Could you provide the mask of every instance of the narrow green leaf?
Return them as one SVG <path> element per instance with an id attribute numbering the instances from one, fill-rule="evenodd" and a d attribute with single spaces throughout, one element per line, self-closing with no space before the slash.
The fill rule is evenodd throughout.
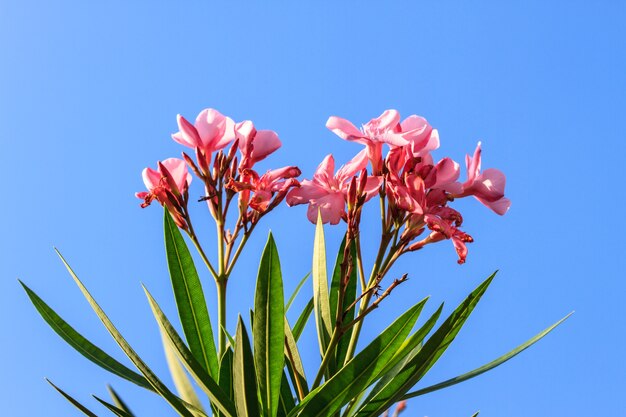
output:
<path id="1" fill-rule="evenodd" d="M 322 220 L 318 212 L 318 214 L 314 243 L 312 272 L 314 301 L 314 307 L 320 353 L 323 358 L 330 341 L 333 325 L 329 302 L 325 241 Z"/>
<path id="2" fill-rule="evenodd" d="M 236 334 L 236 345 L 233 360 L 233 381 L 235 404 L 237 412 L 237 416 L 256 417 L 261 417 L 259 405 L 257 382 L 253 356 L 248 335 L 241 317 L 239 319 Z"/>
<path id="3" fill-rule="evenodd" d="M 46 378 L 46 381 L 58 392 L 68 401 L 78 409 L 84 414 L 91 417 L 97 417 L 97 415 L 88 409 L 75 399 Z"/>
<path id="4" fill-rule="evenodd" d="M 286 374 L 283 372 L 281 383 L 281 390 L 280 395 L 278 412 L 277 417 L 286 417 L 289 413 L 295 406 L 295 400 L 288 382 Z"/>
<path id="5" fill-rule="evenodd" d="M 222 332 L 227 336 L 228 342 L 231 348 L 234 349 L 235 345 L 235 343 L 234 339 L 230 333 L 222 326 L 221 327 Z"/>
<path id="6" fill-rule="evenodd" d="M 553 330 L 573 314 L 572 312 L 559 321 L 547 328 L 529 340 L 497 359 L 471 371 L 450 379 L 434 385 L 406 394 L 402 399 L 406 399 L 422 395 L 457 384 L 477 376 L 490 370 L 498 366 L 511 359 L 537 342 Z"/>
<path id="7" fill-rule="evenodd" d="M 210 400 L 212 405 L 216 407 L 227 417 L 235 417 L 236 415 L 234 404 L 222 390 L 216 382 L 195 358 L 180 336 L 176 331 L 148 290 L 144 287 L 150 306 L 160 328 L 168 337 L 177 354 L 178 358 L 202 390 L 206 393 Z"/>
<path id="8" fill-rule="evenodd" d="M 289 310 L 293 302 L 299 293 L 300 290 L 310 276 L 310 272 L 309 271 L 302 279 L 298 284 L 289 299 L 285 307 L 285 311 Z"/>
<path id="9" fill-rule="evenodd" d="M 386 366 L 381 372 L 379 376 L 383 376 L 399 363 L 408 357 L 413 356 L 421 349 L 422 343 L 426 336 L 428 335 L 435 325 L 443 309 L 443 302 L 436 311 L 431 316 L 417 331 L 407 338 L 407 339 L 399 349 L 396 355 L 388 362 Z M 424 305 L 428 298 L 426 298 L 417 305 Z M 376 391 L 375 387 L 372 392 Z"/>
<path id="10" fill-rule="evenodd" d="M 132 415 L 128 413 L 124 410 L 102 399 L 95 395 L 93 395 L 94 398 L 103 405 L 110 411 L 119 417 L 132 417 Z"/>
<path id="11" fill-rule="evenodd" d="M 66 322 L 33 291 L 27 286 L 23 282 L 19 281 L 25 290 L 31 301 L 41 316 L 58 335 L 77 351 L 91 361 L 106 370 L 112 373 L 147 389 L 154 390 L 145 378 L 122 364 L 103 351 L 84 337 Z"/>
<path id="12" fill-rule="evenodd" d="M 299 351 L 294 336 L 291 331 L 287 318 L 284 318 L 285 334 L 285 345 L 284 349 L 287 368 L 291 377 L 293 385 L 297 389 L 298 385 L 302 391 L 303 396 L 307 395 L 309 391 L 304 369 Z"/>
<path id="13" fill-rule="evenodd" d="M 124 411 L 130 416 L 128 417 L 135 417 L 128 406 L 127 405 L 117 393 L 113 388 L 111 385 L 107 385 L 107 388 L 112 399 L 113 399 L 114 403 L 118 408 L 123 410 Z"/>
<path id="14" fill-rule="evenodd" d="M 389 384 L 393 382 L 398 373 L 418 354 L 422 347 L 422 342 L 435 325 L 443 309 L 443 303 L 440 306 L 423 325 L 404 342 L 402 346 L 398 349 L 398 353 L 393 357 L 375 379 L 379 380 L 374 387 L 368 394 L 365 400 L 361 401 L 361 397 L 356 397 L 351 402 L 344 414 L 346 416 L 353 416 L 355 410 L 361 407 L 360 403 L 364 404 L 381 391 Z M 427 301 L 423 299 L 422 304 Z"/>
<path id="15" fill-rule="evenodd" d="M 201 410 L 206 414 L 202 405 L 183 367 L 177 357 L 176 350 L 172 345 L 167 335 L 160 326 L 161 337 L 167 364 L 175 386 L 179 396 L 188 403 Z"/>
<path id="16" fill-rule="evenodd" d="M 138 355 L 132 348 L 113 324 L 80 280 L 60 253 L 56 251 L 68 271 L 93 309 L 113 338 L 124 352 L 157 392 L 181 415 L 187 417 L 193 417 L 179 398 L 174 395 L 160 380 Z"/>
<path id="17" fill-rule="evenodd" d="M 220 363 L 220 368 L 219 375 L 218 384 L 225 394 L 227 395 L 229 399 L 234 400 L 233 391 L 233 382 L 232 378 L 233 366 L 233 351 L 231 348 L 227 348 L 221 358 Z M 223 416 L 223 413 L 219 412 L 218 416 Z"/>
<path id="18" fill-rule="evenodd" d="M 338 314 L 344 314 L 343 322 L 348 323 L 354 319 L 355 311 L 355 306 L 352 306 L 349 311 L 348 308 L 355 301 L 357 285 L 356 245 L 352 244 L 350 250 L 351 268 L 352 266 L 350 277 L 345 292 L 342 306 L 337 306 L 341 282 L 341 265 L 344 260 L 344 254 L 346 238 L 344 237 L 337 255 L 333 272 L 329 300 L 331 314 L 337 315 Z M 345 361 L 353 329 L 351 327 L 342 337 L 339 341 L 336 349 L 335 360 L 329 366 L 331 369 L 331 374 L 334 374 L 336 368 L 341 366 Z"/>
<path id="19" fill-rule="evenodd" d="M 313 296 L 306 305 L 297 320 L 295 325 L 293 327 L 293 332 L 294 338 L 297 342 L 301 335 L 307 323 L 314 308 L 314 301 Z"/>
<path id="20" fill-rule="evenodd" d="M 495 276 L 495 272 L 471 293 L 426 342 L 413 359 L 408 362 L 392 381 L 374 395 L 354 414 L 359 417 L 373 417 L 378 416 L 408 392 L 426 373 L 439 358 L 454 339 Z"/>
<path id="21" fill-rule="evenodd" d="M 299 415 L 310 417 L 328 417 L 339 411 L 343 406 L 369 386 L 391 358 L 395 355 L 409 334 L 417 319 L 421 308 L 419 304 L 411 308 L 397 319 L 365 348 L 352 359 L 327 382 L 313 391 L 303 400 L 298 408 Z"/>
<path id="22" fill-rule="evenodd" d="M 475 413 L 470 417 L 478 417 L 479 413 L 480 412 L 477 412 Z"/>
<path id="23" fill-rule="evenodd" d="M 264 414 L 270 417 L 275 417 L 277 413 L 284 362 L 284 341 L 285 337 L 284 324 L 284 303 L 283 286 L 278 251 L 271 232 L 262 255 L 258 273 L 254 304 L 254 318 L 253 337 L 255 365 L 262 404 L 265 411 Z"/>
<path id="24" fill-rule="evenodd" d="M 166 209 L 164 211 L 164 227 L 165 245 L 168 267 L 179 315 L 185 336 L 191 351 L 198 361 L 209 373 L 215 380 L 218 372 L 218 362 L 212 327 L 201 283 L 190 252 L 181 233 Z"/>

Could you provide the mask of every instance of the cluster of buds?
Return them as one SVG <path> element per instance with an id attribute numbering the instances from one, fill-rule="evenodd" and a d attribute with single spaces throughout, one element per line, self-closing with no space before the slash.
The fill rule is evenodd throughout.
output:
<path id="1" fill-rule="evenodd" d="M 184 161 L 176 159 L 176 167 L 187 169 L 184 163 L 204 183 L 205 193 L 199 200 L 207 202 L 210 212 L 218 223 L 223 225 L 232 199 L 238 195 L 239 220 L 236 227 L 248 230 L 256 224 L 260 218 L 278 205 L 286 196 L 289 190 L 300 185 L 297 178 L 301 171 L 294 166 L 269 171 L 261 176 L 254 169 L 254 165 L 278 149 L 281 143 L 276 133 L 269 130 L 257 130 L 251 120 L 237 123 L 213 109 L 204 109 L 192 123 L 179 114 L 177 117 L 179 131 L 171 135 L 174 141 L 192 149 L 195 154 L 195 160 L 183 151 Z M 159 163 L 159 172 L 147 168 L 144 172 L 144 181 L 149 192 L 137 193 L 137 196 L 144 199 L 143 208 L 155 198 L 166 207 L 180 228 L 186 228 L 189 221 L 187 211 L 187 191 L 190 180 L 185 185 L 179 184 L 177 188 L 171 186 L 176 184 L 167 173 L 166 161 Z"/>
<path id="2" fill-rule="evenodd" d="M 282 202 L 291 188 L 300 186 L 297 178 L 301 173 L 300 169 L 294 166 L 288 166 L 279 169 L 271 170 L 260 176 L 257 172 L 249 168 L 242 169 L 238 179 L 231 177 L 225 185 L 228 190 L 239 193 L 239 208 L 244 224 L 255 225 L 264 214 L 270 211 Z"/>

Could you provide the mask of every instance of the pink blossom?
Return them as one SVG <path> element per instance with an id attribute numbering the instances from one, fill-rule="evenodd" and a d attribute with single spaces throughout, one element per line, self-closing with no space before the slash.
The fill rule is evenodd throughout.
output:
<path id="1" fill-rule="evenodd" d="M 408 144 L 409 142 L 399 130 L 400 114 L 395 110 L 386 110 L 377 118 L 372 119 L 368 123 L 364 124 L 360 130 L 347 120 L 336 116 L 331 116 L 326 123 L 326 127 L 343 139 L 359 143 L 366 145 L 368 156 L 371 162 L 375 173 L 379 173 L 381 169 L 382 159 L 382 144 L 386 143 L 391 146 L 403 146 Z"/>
<path id="2" fill-rule="evenodd" d="M 481 143 L 479 142 L 474 153 L 473 157 L 466 155 L 466 162 L 468 179 L 462 186 L 462 191 L 454 196 L 460 197 L 472 195 L 483 204 L 498 214 L 503 216 L 508 210 L 511 203 L 509 199 L 504 196 L 506 177 L 501 171 L 491 168 L 486 170 L 481 173 Z"/>
<path id="3" fill-rule="evenodd" d="M 136 193 L 136 196 L 144 201 L 140 206 L 144 208 L 151 204 L 152 201 L 156 199 L 159 203 L 167 208 L 177 225 L 182 228 L 186 228 L 185 213 L 184 215 L 188 188 L 192 179 L 183 160 L 175 158 L 170 158 L 159 163 L 157 171 L 148 167 L 143 170 L 142 175 L 144 183 L 148 191 L 140 192 Z"/>
<path id="4" fill-rule="evenodd" d="M 235 125 L 232 119 L 224 116 L 215 109 L 204 109 L 198 115 L 193 125 L 181 115 L 177 115 L 177 119 L 179 131 L 171 135 L 173 140 L 185 146 L 195 149 L 199 149 L 208 155 L 217 150 L 223 149 L 225 147 L 235 139 Z"/>
<path id="5" fill-rule="evenodd" d="M 426 215 L 425 220 L 430 230 L 432 231 L 428 239 L 431 243 L 446 239 L 451 239 L 458 256 L 458 263 L 461 264 L 465 263 L 468 252 L 466 244 L 473 242 L 473 238 L 468 234 L 458 229 L 458 222 L 452 219 L 442 217 L 433 215 Z M 453 212 L 457 212 L 449 208 Z"/>
<path id="6" fill-rule="evenodd" d="M 317 169 L 312 180 L 303 180 L 300 187 L 290 191 L 287 197 L 287 204 L 291 206 L 301 204 L 308 204 L 307 217 L 313 223 L 317 222 L 318 210 L 324 223 L 338 224 L 341 218 L 346 216 L 345 208 L 349 183 L 352 177 L 365 168 L 368 160 L 367 151 L 363 150 L 356 155 L 353 159 L 343 166 L 334 175 L 335 161 L 331 154 L 327 155 Z M 368 200 L 376 194 L 382 182 L 381 178 L 372 176 L 367 178 L 364 191 Z"/>
<path id="7" fill-rule="evenodd" d="M 297 187 L 300 183 L 294 178 L 301 174 L 300 169 L 294 166 L 289 166 L 269 171 L 260 177 L 257 172 L 251 169 L 245 169 L 241 174 L 241 178 L 238 182 L 232 179 L 225 186 L 234 191 L 241 193 L 240 198 L 244 200 L 247 205 L 257 211 L 263 213 L 276 206 L 285 198 L 287 191 L 293 187 Z M 252 197 L 249 193 L 253 193 Z"/>
<path id="8" fill-rule="evenodd" d="M 239 148 L 243 156 L 241 163 L 241 169 L 250 168 L 257 162 L 264 159 L 270 154 L 277 150 L 282 145 L 277 135 L 274 131 L 268 130 L 261 130 L 257 131 L 251 121 L 246 121 L 237 123 L 235 130 Z"/>

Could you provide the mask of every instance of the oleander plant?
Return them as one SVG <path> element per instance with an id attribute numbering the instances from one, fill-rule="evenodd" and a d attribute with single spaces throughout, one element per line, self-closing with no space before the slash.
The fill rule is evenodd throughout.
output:
<path id="1" fill-rule="evenodd" d="M 178 158 L 165 159 L 142 173 L 147 190 L 136 194 L 144 208 L 156 202 L 164 208 L 164 237 L 165 251 L 182 335 L 145 286 L 145 295 L 159 327 L 174 388 L 167 386 L 128 343 L 59 252 L 60 259 L 103 324 L 135 368 L 129 368 L 85 338 L 22 282 L 26 293 L 41 316 L 67 343 L 98 366 L 159 396 L 179 415 L 187 417 L 354 417 L 397 416 L 407 408 L 406 400 L 466 381 L 509 360 L 553 330 L 564 318 L 514 349 L 486 365 L 431 386 L 417 385 L 450 345 L 493 280 L 495 273 L 482 282 L 447 318 L 440 320 L 443 304 L 430 317 L 420 318 L 427 299 L 420 300 L 393 321 L 374 340 L 361 340 L 362 329 L 370 314 L 393 296 L 394 289 L 406 283 L 409 274 L 391 272 L 397 260 L 439 242 L 451 241 L 461 264 L 465 262 L 472 237 L 462 229 L 463 216 L 453 207 L 455 200 L 471 196 L 500 216 L 506 214 L 511 202 L 504 196 L 505 175 L 497 169 L 481 169 L 481 143 L 466 161 L 466 178 L 462 182 L 460 164 L 447 157 L 436 162 L 431 153 L 440 147 L 438 132 L 423 118 L 413 115 L 401 121 L 398 111 L 389 110 L 358 128 L 344 118 L 330 117 L 326 126 L 342 139 L 365 145 L 353 158 L 336 170 L 332 154 L 325 157 L 310 179 L 299 179 L 302 171 L 294 165 L 259 173 L 254 166 L 282 146 L 276 132 L 256 129 L 251 121 L 236 122 L 213 109 L 204 109 L 193 123 L 178 115 L 178 131 L 172 135 L 174 141 L 192 150 Z M 278 245 L 270 233 L 260 258 L 254 300 L 250 315 L 238 316 L 236 329 L 227 329 L 227 287 L 239 259 L 257 259 L 259 254 L 243 254 L 247 242 L 261 220 L 283 201 L 290 206 L 308 204 L 307 219 L 316 225 L 310 273 L 299 282 L 293 294 L 285 298 Z M 206 246 L 197 236 L 189 209 L 190 204 L 206 205 L 218 231 L 215 244 Z M 301 356 L 301 332 L 310 322 L 317 330 L 318 368 L 305 370 Z M 380 209 L 380 236 L 361 239 L 362 208 L 377 199 Z M 132 417 L 132 399 L 123 398 L 109 386 L 110 400 L 95 396 L 103 411 L 117 416 Z M 346 229 L 330 270 L 324 234 L 325 223 Z M 294 308 L 294 300 L 306 282 L 312 282 L 312 293 L 293 323 L 285 315 Z M 49 380 L 51 385 L 85 415 L 97 415 Z M 202 184 L 205 190 L 198 203 L 188 195 L 192 178 Z M 215 300 L 207 300 L 202 286 L 211 284 L 200 277 L 211 276 L 217 289 Z M 362 258 L 363 242 L 379 245 L 375 259 Z M 206 271 L 197 271 L 194 258 L 201 259 Z M 210 317 L 209 307 L 217 309 L 217 317 Z"/>

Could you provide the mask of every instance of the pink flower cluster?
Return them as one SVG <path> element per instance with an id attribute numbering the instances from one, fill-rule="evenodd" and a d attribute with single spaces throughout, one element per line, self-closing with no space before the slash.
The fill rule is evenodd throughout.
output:
<path id="1" fill-rule="evenodd" d="M 211 213 L 218 223 L 223 225 L 231 199 L 238 195 L 239 218 L 233 237 L 242 229 L 248 231 L 264 215 L 286 199 L 288 205 L 308 204 L 307 218 L 315 223 L 319 214 L 324 223 L 338 224 L 342 220 L 347 223 L 350 237 L 358 236 L 362 205 L 377 195 L 381 198 L 384 236 L 395 237 L 394 250 L 399 254 L 420 249 L 428 244 L 447 239 L 451 240 L 458 254 L 458 262 L 463 264 L 467 255 L 466 243 L 473 241 L 472 237 L 460 229 L 463 221 L 462 215 L 449 204 L 458 198 L 472 196 L 498 214 L 503 215 L 510 208 L 510 200 L 504 196 L 505 175 L 497 169 L 481 170 L 481 145 L 479 141 L 473 156 L 466 156 L 467 179 L 460 182 L 460 165 L 448 157 L 435 162 L 431 153 L 440 145 L 438 132 L 422 117 L 413 114 L 402 121 L 397 110 L 387 110 L 359 128 L 347 120 L 333 116 L 328 119 L 326 126 L 341 138 L 362 144 L 366 147 L 336 171 L 332 153 L 326 156 L 310 180 L 297 181 L 300 171 L 296 166 L 288 166 L 259 174 L 253 166 L 278 149 L 281 143 L 276 133 L 269 130 L 257 130 L 251 120 L 237 123 L 213 109 L 204 109 L 193 124 L 181 116 L 177 117 L 179 131 L 172 135 L 173 140 L 194 150 L 195 160 L 183 152 L 183 159 L 171 158 L 159 163 L 157 170 L 146 168 L 142 174 L 148 192 L 136 193 L 146 207 L 155 199 L 168 210 L 179 227 L 189 230 L 190 222 L 187 210 L 188 190 L 191 179 L 190 168 L 204 184 L 205 194 L 201 200 L 206 200 Z M 383 157 L 383 144 L 388 146 L 388 153 Z"/>
<path id="2" fill-rule="evenodd" d="M 448 157 L 435 163 L 431 152 L 439 147 L 439 133 L 422 117 L 413 115 L 401 121 L 400 114 L 394 110 L 387 110 L 379 117 L 371 120 L 359 129 L 347 120 L 334 116 L 329 118 L 326 126 L 341 138 L 365 145 L 364 149 L 334 174 L 334 158 L 329 154 L 317 168 L 312 180 L 303 180 L 300 187 L 292 189 L 287 196 L 288 205 L 309 204 L 307 215 L 310 221 L 316 222 L 318 210 L 324 223 L 338 224 L 341 218 L 349 223 L 350 211 L 349 185 L 357 174 L 366 175 L 365 170 L 369 160 L 372 168 L 372 175 L 367 177 L 361 200 L 363 204 L 377 194 L 387 203 L 385 218 L 388 230 L 401 228 L 399 251 L 420 250 L 424 245 L 445 239 L 452 241 L 459 257 L 459 263 L 463 263 L 467 255 L 466 243 L 471 242 L 473 238 L 459 229 L 463 220 L 461 214 L 448 205 L 455 199 L 468 196 L 472 196 L 501 216 L 510 208 L 510 201 L 504 196 L 505 176 L 497 169 L 488 169 L 481 172 L 481 144 L 479 143 L 473 156 L 466 156 L 467 180 L 459 183 L 460 165 Z M 427 228 L 429 232 L 425 238 L 415 241 Z M 383 158 L 383 144 L 389 147 L 387 155 Z"/>
<path id="3" fill-rule="evenodd" d="M 183 153 L 183 159 L 172 158 L 158 163 L 158 171 L 147 167 L 143 172 L 143 178 L 148 191 L 137 193 L 137 197 L 143 199 L 142 207 L 147 207 L 154 199 L 166 207 L 179 227 L 186 229 L 189 221 L 187 212 L 188 188 L 192 178 L 188 173 L 188 166 L 205 184 L 205 196 L 201 199 L 207 201 L 212 214 L 219 221 L 223 222 L 231 199 L 235 194 L 239 194 L 239 205 L 241 220 L 245 224 L 254 224 L 263 215 L 272 209 L 284 199 L 288 190 L 299 185 L 296 179 L 301 173 L 296 166 L 288 166 L 259 175 L 254 169 L 255 163 L 264 159 L 280 147 L 281 143 L 276 133 L 269 130 L 257 130 L 251 121 L 236 122 L 213 109 L 204 109 L 197 117 L 193 124 L 179 114 L 177 118 L 179 130 L 171 136 L 173 140 L 194 150 L 196 158 L 195 162 L 189 155 Z M 223 151 L 230 145 L 228 152 Z"/>

